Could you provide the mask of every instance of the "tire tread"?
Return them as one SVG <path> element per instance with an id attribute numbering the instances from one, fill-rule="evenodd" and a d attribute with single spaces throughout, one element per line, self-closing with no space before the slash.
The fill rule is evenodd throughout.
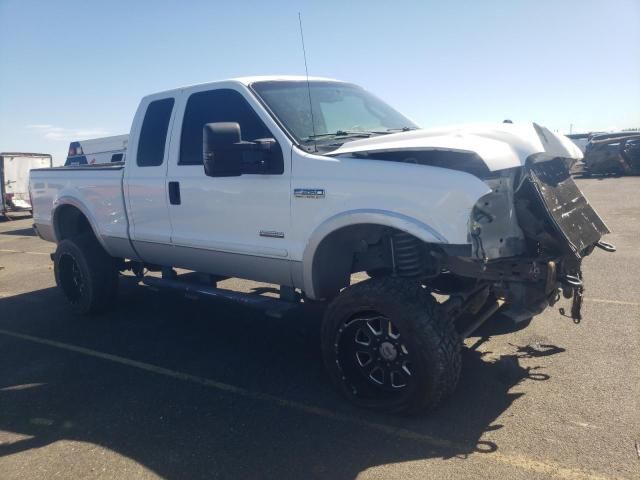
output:
<path id="1" fill-rule="evenodd" d="M 410 279 L 393 277 L 382 277 L 363 281 L 346 289 L 329 304 L 322 327 L 323 351 L 326 365 L 331 373 L 331 362 L 335 362 L 327 346 L 333 347 L 334 341 L 335 318 L 345 306 L 365 306 L 378 304 L 382 301 L 402 305 L 407 318 L 413 319 L 410 326 L 413 341 L 418 344 L 420 353 L 426 362 L 428 357 L 436 362 L 431 362 L 430 367 L 433 373 L 434 383 L 431 388 L 425 389 L 418 388 L 413 396 L 401 405 L 393 407 L 393 411 L 403 411 L 413 413 L 434 408 L 456 389 L 461 369 L 461 341 L 450 318 L 439 310 L 437 301 L 416 281 Z M 335 383 L 342 384 L 342 380 L 333 373 L 332 378 Z"/>
<path id="2" fill-rule="evenodd" d="M 55 255 L 56 283 L 60 285 L 57 269 L 57 260 L 62 253 L 66 253 L 76 257 L 80 256 L 83 258 L 76 258 L 77 262 L 83 262 L 86 268 L 87 280 L 90 284 L 90 297 L 88 301 L 72 304 L 75 310 L 83 314 L 94 314 L 106 311 L 113 307 L 117 292 L 119 271 L 117 265 L 117 260 L 107 253 L 92 234 L 82 234 L 70 239 L 66 239 L 59 243 Z"/>

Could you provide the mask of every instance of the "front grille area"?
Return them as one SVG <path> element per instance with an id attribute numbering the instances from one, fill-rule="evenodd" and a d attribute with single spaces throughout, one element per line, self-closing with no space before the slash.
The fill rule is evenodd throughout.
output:
<path id="1" fill-rule="evenodd" d="M 605 234 L 609 233 L 609 229 L 591 206 L 572 178 L 564 162 L 560 159 L 536 163 L 529 168 L 529 181 L 532 188 L 533 196 L 540 207 L 540 211 L 546 216 L 557 239 L 579 258 Z"/>

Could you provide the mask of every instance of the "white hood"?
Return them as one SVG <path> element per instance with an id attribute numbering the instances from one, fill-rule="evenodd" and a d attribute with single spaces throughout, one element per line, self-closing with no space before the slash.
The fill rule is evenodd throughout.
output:
<path id="1" fill-rule="evenodd" d="M 529 156 L 540 153 L 546 153 L 554 157 L 568 158 L 577 160 L 582 158 L 582 152 L 574 143 L 565 136 L 556 134 L 545 128 L 533 123 L 521 123 L 517 124 L 501 123 L 499 124 L 465 125 L 430 129 L 423 129 L 386 135 L 382 135 L 360 140 L 350 141 L 328 155 L 337 156 L 355 153 L 375 152 L 440 150 L 476 153 L 492 171 L 522 166 Z"/>

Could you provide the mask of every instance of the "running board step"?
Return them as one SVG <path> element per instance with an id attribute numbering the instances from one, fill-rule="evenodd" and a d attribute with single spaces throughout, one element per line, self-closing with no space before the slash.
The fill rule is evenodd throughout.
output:
<path id="1" fill-rule="evenodd" d="M 280 300 L 275 298 L 267 297 L 252 293 L 247 293 L 205 286 L 174 279 L 166 279 L 149 276 L 145 276 L 139 281 L 143 284 L 152 288 L 167 288 L 183 292 L 186 297 L 204 297 L 227 300 L 247 306 L 257 308 L 263 311 L 267 315 L 272 317 L 281 318 L 288 312 L 299 306 L 299 304 Z"/>

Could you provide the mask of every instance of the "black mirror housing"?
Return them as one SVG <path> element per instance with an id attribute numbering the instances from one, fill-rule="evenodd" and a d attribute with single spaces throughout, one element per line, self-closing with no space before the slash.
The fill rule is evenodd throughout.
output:
<path id="1" fill-rule="evenodd" d="M 243 174 L 280 174 L 283 170 L 281 150 L 276 140 L 272 138 L 260 138 L 250 142 L 242 140 L 240 125 L 235 122 L 217 122 L 206 124 L 203 128 L 203 163 L 206 176 L 221 177 L 239 176 Z"/>
<path id="2" fill-rule="evenodd" d="M 218 122 L 205 124 L 203 128 L 203 163 L 206 176 L 220 177 L 241 175 L 242 160 L 242 152 L 238 145 L 242 143 L 240 125 L 236 122 Z"/>

